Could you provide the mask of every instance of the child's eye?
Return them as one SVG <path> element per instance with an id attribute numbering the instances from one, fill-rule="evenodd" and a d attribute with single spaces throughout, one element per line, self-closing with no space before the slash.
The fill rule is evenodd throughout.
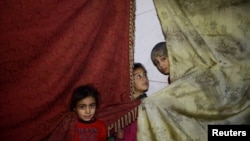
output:
<path id="1" fill-rule="evenodd" d="M 164 60 L 162 61 L 166 60 L 166 57 L 161 57 L 161 60 Z"/>
<path id="2" fill-rule="evenodd" d="M 80 105 L 79 108 L 83 110 L 87 109 L 88 108 L 92 109 L 96 108 L 96 104 L 94 102 L 93 104 L 87 105 Z"/>
<path id="3" fill-rule="evenodd" d="M 157 61 L 153 62 L 157 65 L 159 64 L 159 61 Z"/>
<path id="4" fill-rule="evenodd" d="M 134 77 L 137 79 L 141 79 L 144 78 L 142 77 L 147 78 L 147 75 L 146 74 L 140 75 L 142 74 L 139 74 Z"/>
<path id="5" fill-rule="evenodd" d="M 135 79 L 136 78 L 137 79 L 141 79 L 143 77 L 140 75 L 136 75 Z"/>
<path id="6" fill-rule="evenodd" d="M 93 104 L 89 105 L 91 109 L 92 109 L 96 108 L 96 104 Z"/>
<path id="7" fill-rule="evenodd" d="M 80 109 L 86 109 L 86 105 L 82 105 L 81 104 Z"/>

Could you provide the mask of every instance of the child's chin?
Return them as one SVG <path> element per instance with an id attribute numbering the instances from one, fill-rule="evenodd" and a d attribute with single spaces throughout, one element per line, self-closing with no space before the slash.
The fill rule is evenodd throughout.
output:
<path id="1" fill-rule="evenodd" d="M 90 117 L 92 118 L 83 118 L 82 120 L 87 122 L 92 120 L 94 118 Z"/>
<path id="2" fill-rule="evenodd" d="M 169 75 L 169 74 L 168 70 L 167 72 L 164 72 L 164 75 Z"/>
<path id="3" fill-rule="evenodd" d="M 169 75 L 165 72 L 160 72 L 164 75 Z"/>

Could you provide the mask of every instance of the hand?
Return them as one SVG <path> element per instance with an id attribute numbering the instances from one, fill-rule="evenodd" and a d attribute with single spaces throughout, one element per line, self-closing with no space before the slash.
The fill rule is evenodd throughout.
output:
<path id="1" fill-rule="evenodd" d="M 117 131 L 116 138 L 119 139 L 123 139 L 124 137 L 124 130 L 120 129 Z"/>

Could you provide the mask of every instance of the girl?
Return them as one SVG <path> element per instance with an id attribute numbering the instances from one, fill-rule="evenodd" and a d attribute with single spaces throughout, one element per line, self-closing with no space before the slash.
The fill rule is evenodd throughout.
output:
<path id="1" fill-rule="evenodd" d="M 134 63 L 133 71 L 134 79 L 134 91 L 133 96 L 135 99 L 139 99 L 140 100 L 148 96 L 146 94 L 145 92 L 148 90 L 149 86 L 149 83 L 147 75 L 147 72 L 144 66 L 140 63 Z"/>
<path id="2" fill-rule="evenodd" d="M 74 140 L 72 141 L 106 141 L 108 133 L 107 127 L 104 121 L 95 118 L 95 113 L 98 106 L 98 97 L 99 93 L 96 89 L 89 85 L 83 85 L 85 86 L 80 86 L 73 91 L 73 94 L 71 100 L 70 109 L 75 112 L 78 118 L 78 122 L 76 123 L 76 127 L 74 131 Z"/>
<path id="3" fill-rule="evenodd" d="M 144 66 L 140 63 L 134 63 L 133 72 L 134 85 L 133 98 L 139 100 L 141 100 L 147 97 L 146 93 L 145 93 L 148 89 L 149 88 L 149 84 L 147 74 L 147 72 Z M 136 141 L 137 129 L 137 121 L 135 121 L 130 124 L 131 125 L 126 126 L 123 130 L 119 130 L 116 136 L 116 141 Z"/>

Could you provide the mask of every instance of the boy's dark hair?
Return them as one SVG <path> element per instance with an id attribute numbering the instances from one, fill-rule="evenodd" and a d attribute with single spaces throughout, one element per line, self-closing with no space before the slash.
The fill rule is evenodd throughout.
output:
<path id="1" fill-rule="evenodd" d="M 88 84 L 89 85 L 83 85 L 78 87 L 74 89 L 72 97 L 71 96 L 70 110 L 73 111 L 77 104 L 77 102 L 87 97 L 89 97 L 89 96 L 94 98 L 96 102 L 97 107 L 99 103 L 98 99 L 99 93 L 93 86 Z"/>
<path id="2" fill-rule="evenodd" d="M 146 74 L 147 72 L 147 71 L 144 66 L 140 63 L 134 63 L 133 71 L 139 68 L 143 69 Z"/>
<path id="3" fill-rule="evenodd" d="M 154 61 L 154 59 L 158 56 L 163 56 L 168 57 L 168 51 L 166 47 L 166 42 L 160 42 L 156 44 L 153 48 L 151 52 L 151 59 L 154 65 L 156 65 Z"/>

